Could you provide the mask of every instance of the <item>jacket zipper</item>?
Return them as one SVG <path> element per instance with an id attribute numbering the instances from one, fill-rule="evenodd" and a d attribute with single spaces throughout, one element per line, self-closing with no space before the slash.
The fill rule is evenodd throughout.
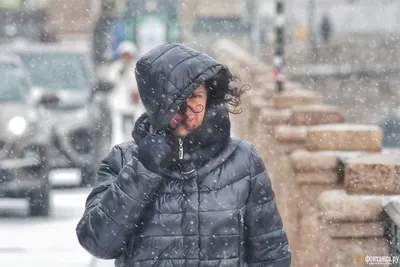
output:
<path id="1" fill-rule="evenodd" d="M 184 156 L 183 143 L 182 139 L 180 138 L 178 139 L 179 145 L 179 159 L 182 160 Z"/>
<path id="2" fill-rule="evenodd" d="M 184 157 L 184 155 L 183 140 L 180 138 L 178 138 L 179 146 L 179 158 L 181 161 Z M 193 168 L 193 169 L 189 171 L 185 171 L 187 172 L 181 170 L 180 174 L 187 175 L 192 173 L 196 170 Z"/>

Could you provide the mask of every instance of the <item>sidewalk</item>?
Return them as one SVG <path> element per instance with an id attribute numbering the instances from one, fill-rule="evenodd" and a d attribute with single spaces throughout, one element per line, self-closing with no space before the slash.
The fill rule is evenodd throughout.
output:
<path id="1" fill-rule="evenodd" d="M 114 260 L 105 260 L 97 259 L 93 257 L 90 262 L 88 266 L 89 267 L 114 267 Z"/>

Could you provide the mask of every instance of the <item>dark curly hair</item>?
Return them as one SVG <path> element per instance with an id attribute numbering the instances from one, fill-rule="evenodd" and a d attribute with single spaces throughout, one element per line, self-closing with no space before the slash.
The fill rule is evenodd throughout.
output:
<path id="1" fill-rule="evenodd" d="M 243 110 L 238 106 L 242 103 L 241 97 L 246 91 L 250 89 L 250 85 L 240 85 L 240 79 L 237 77 L 232 75 L 228 68 L 224 66 L 219 73 L 212 78 L 205 81 L 205 85 L 207 89 L 207 101 L 206 108 L 223 104 L 226 104 L 228 107 L 228 111 L 233 114 L 240 114 Z M 203 111 L 205 107 L 201 105 L 194 107 L 188 105 L 185 101 L 181 106 L 178 111 L 183 117 L 182 124 L 187 130 L 192 131 L 197 127 L 195 125 L 191 126 L 185 122 L 189 118 L 186 114 L 187 109 L 189 109 L 194 113 L 199 113 Z"/>
<path id="2" fill-rule="evenodd" d="M 230 113 L 235 114 L 239 114 L 243 111 L 239 106 L 242 102 L 241 96 L 248 90 L 250 89 L 250 85 L 241 85 L 240 77 L 233 76 L 227 67 L 225 66 L 219 73 L 209 80 L 205 81 L 206 88 L 208 89 L 207 102 L 207 106 L 218 105 L 224 103 L 228 105 L 228 109 Z"/>

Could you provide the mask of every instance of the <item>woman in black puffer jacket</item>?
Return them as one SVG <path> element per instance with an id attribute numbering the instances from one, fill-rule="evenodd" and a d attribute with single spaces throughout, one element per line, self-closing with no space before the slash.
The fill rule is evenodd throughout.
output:
<path id="1" fill-rule="evenodd" d="M 288 248 L 288 241 L 276 203 L 270 180 L 261 158 L 252 145 L 243 140 L 231 137 L 228 104 L 239 105 L 242 89 L 230 87 L 232 76 L 227 68 L 208 56 L 182 45 L 169 43 L 158 46 L 140 59 L 136 66 L 136 76 L 139 90 L 146 112 L 137 120 L 132 134 L 134 141 L 116 145 L 103 161 L 97 175 L 97 183 L 88 197 L 84 214 L 77 226 L 77 233 L 80 244 L 95 257 L 106 259 L 116 259 L 115 265 L 123 267 L 158 266 L 193 266 L 200 267 L 225 266 L 252 266 L 289 267 L 291 260 L 291 254 Z"/>

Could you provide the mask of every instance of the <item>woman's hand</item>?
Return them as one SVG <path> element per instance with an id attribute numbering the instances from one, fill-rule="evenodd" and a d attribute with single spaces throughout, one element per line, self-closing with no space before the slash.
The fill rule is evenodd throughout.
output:
<path id="1" fill-rule="evenodd" d="M 168 145 L 168 140 L 165 134 L 150 134 L 146 137 L 139 143 L 138 156 L 139 161 L 143 164 L 145 168 L 153 172 L 157 173 L 168 165 L 170 157 L 172 150 L 169 144 Z"/>

